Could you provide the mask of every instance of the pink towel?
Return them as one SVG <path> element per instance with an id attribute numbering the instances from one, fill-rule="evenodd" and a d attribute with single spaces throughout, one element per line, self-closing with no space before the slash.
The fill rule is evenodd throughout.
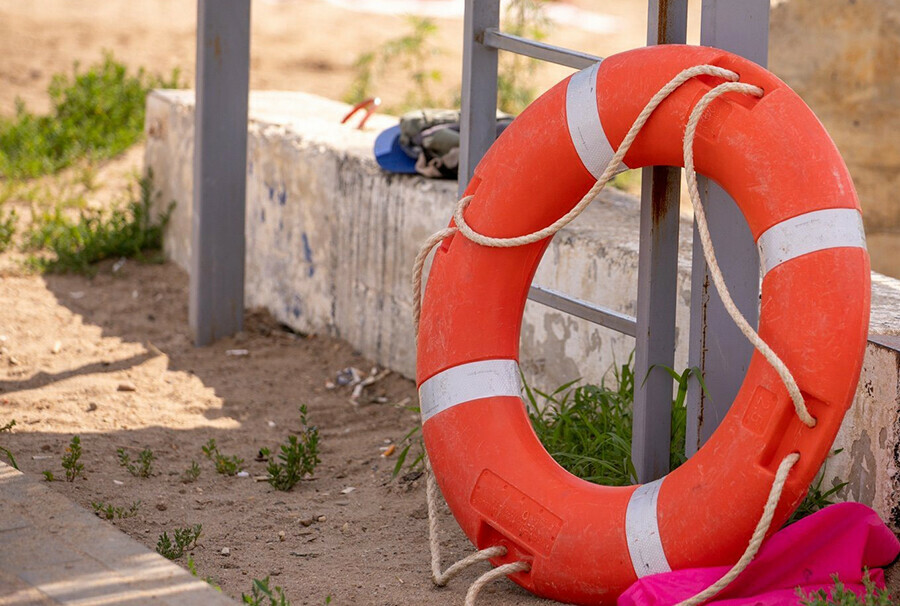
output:
<path id="1" fill-rule="evenodd" d="M 707 603 L 719 606 L 784 606 L 800 604 L 796 587 L 801 587 L 805 595 L 820 589 L 833 587 L 832 575 L 837 575 L 847 588 L 863 596 L 863 569 L 868 567 L 870 576 L 879 588 L 884 588 L 884 573 L 877 567 L 889 564 L 900 554 L 900 542 L 872 509 L 857 503 L 840 503 L 826 508 L 778 532 L 765 542 L 754 560 L 736 580 L 720 594 Z M 695 595 L 721 578 L 731 567 L 717 567 L 680 570 L 641 578 L 619 597 L 617 606 L 670 606 Z"/>

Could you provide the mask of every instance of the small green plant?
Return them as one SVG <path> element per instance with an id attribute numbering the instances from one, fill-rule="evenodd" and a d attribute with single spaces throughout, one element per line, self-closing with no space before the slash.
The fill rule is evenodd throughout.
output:
<path id="1" fill-rule="evenodd" d="M 442 105 L 434 94 L 431 86 L 438 83 L 443 79 L 440 70 L 431 67 L 434 58 L 440 55 L 441 51 L 434 45 L 434 39 L 437 33 L 437 26 L 432 20 L 424 17 L 410 16 L 408 20 L 410 31 L 381 45 L 376 51 L 363 53 L 355 63 L 356 75 L 344 99 L 348 103 L 355 104 L 370 96 L 373 83 L 387 72 L 404 74 L 414 87 L 408 93 L 401 107 L 385 109 L 389 112 L 402 112 L 412 108 L 433 107 Z"/>
<path id="2" fill-rule="evenodd" d="M 193 557 L 189 554 L 186 565 L 188 570 L 193 577 L 201 578 L 198 573 Z M 221 588 L 215 581 L 211 576 L 206 576 L 202 578 L 202 579 L 215 590 L 221 592 Z"/>
<path id="3" fill-rule="evenodd" d="M 42 473 L 44 480 L 48 482 L 52 482 L 56 480 L 55 476 L 53 472 L 49 470 L 43 470 Z"/>
<path id="4" fill-rule="evenodd" d="M 137 464 L 131 462 L 130 455 L 122 448 L 118 448 L 117 454 L 120 465 L 126 469 L 132 476 L 145 478 L 150 477 L 152 473 L 152 463 L 156 458 L 152 451 L 148 449 L 144 449 L 139 453 Z"/>
<path id="5" fill-rule="evenodd" d="M 234 455 L 230 456 L 222 455 L 219 451 L 215 439 L 211 439 L 201 448 L 206 457 L 214 462 L 216 472 L 225 475 L 233 476 L 243 469 L 244 460 Z"/>
<path id="6" fill-rule="evenodd" d="M 75 65 L 72 75 L 58 74 L 54 76 L 48 89 L 52 107 L 49 116 L 32 115 L 21 100 L 17 101 L 15 117 L 11 118 L 0 117 L 0 177 L 31 178 L 55 172 L 82 158 L 98 160 L 115 156 L 139 140 L 143 132 L 146 93 L 154 87 L 177 88 L 179 77 L 177 70 L 167 79 L 149 75 L 142 70 L 131 73 L 108 52 L 102 61 L 82 71 Z"/>
<path id="7" fill-rule="evenodd" d="M 79 475 L 83 476 L 84 465 L 79 461 L 82 454 L 80 436 L 74 435 L 62 458 L 62 466 L 65 471 L 65 477 L 67 482 L 73 482 Z"/>
<path id="8" fill-rule="evenodd" d="M 155 220 L 152 215 L 153 195 L 154 190 L 152 172 L 138 180 L 138 195 L 132 193 L 124 208 L 114 207 L 108 210 L 96 209 L 82 209 L 77 220 L 73 219 L 58 205 L 54 208 L 37 213 L 26 236 L 26 247 L 32 250 L 47 250 L 53 255 L 49 258 L 32 257 L 32 263 L 42 270 L 60 272 L 93 273 L 95 263 L 109 258 L 130 257 L 145 261 L 162 260 L 158 254 L 151 254 L 161 249 L 163 233 L 171 215 L 174 203 Z"/>
<path id="9" fill-rule="evenodd" d="M 277 461 L 270 458 L 268 449 L 262 449 L 261 454 L 270 459 L 267 468 L 268 476 L 267 480 L 275 489 L 283 491 L 290 491 L 306 473 L 312 474 L 319 461 L 319 432 L 315 426 L 309 427 L 307 420 L 307 410 L 306 405 L 301 405 L 300 412 L 302 429 L 299 436 L 295 435 L 289 436 L 287 443 L 280 446 L 280 451 L 277 456 Z"/>
<path id="10" fill-rule="evenodd" d="M 796 592 L 802 606 L 889 606 L 896 603 L 892 599 L 887 589 L 878 589 L 866 570 L 862 580 L 865 588 L 865 597 L 860 597 L 854 592 L 846 588 L 837 575 L 833 575 L 834 586 L 829 590 L 823 589 L 807 594 L 799 587 Z"/>
<path id="11" fill-rule="evenodd" d="M 534 59 L 515 53 L 501 53 L 498 62 L 498 108 L 509 113 L 518 114 L 534 100 L 538 92 L 535 86 L 527 83 L 533 81 L 539 62 Z M 503 30 L 511 34 L 539 41 L 547 38 L 550 22 L 545 13 L 544 0 L 511 0 L 504 11 Z"/>
<path id="12" fill-rule="evenodd" d="M 424 469 L 425 455 L 425 451 L 423 441 L 421 434 L 421 425 L 417 424 L 398 442 L 403 445 L 397 456 L 397 460 L 392 472 L 392 477 L 396 477 L 404 467 L 410 472 L 416 472 Z M 420 414 L 420 407 L 406 407 L 412 411 Z M 416 454 L 408 464 L 407 461 L 410 457 L 411 450 Z"/>
<path id="13" fill-rule="evenodd" d="M 551 393 L 544 393 L 525 384 L 525 392 L 528 412 L 537 435 L 547 450 L 559 464 L 578 477 L 600 484 L 616 486 L 628 485 L 636 482 L 636 473 L 631 457 L 632 418 L 635 378 L 631 358 L 626 363 L 614 368 L 614 385 L 586 385 L 575 387 L 575 381 L 564 384 Z M 673 416 L 681 415 L 681 405 L 673 407 Z M 673 447 L 679 442 L 683 445 L 683 436 L 674 436 Z M 675 454 L 673 463 L 679 464 L 679 456 Z M 674 422 L 673 429 L 681 427 L 680 423 Z M 537 396 L 545 401 L 539 406 Z"/>
<path id="14" fill-rule="evenodd" d="M 196 524 L 190 527 L 175 529 L 171 539 L 166 531 L 159 536 L 156 551 L 168 559 L 173 560 L 182 556 L 184 552 L 194 548 L 202 532 L 202 524 Z"/>
<path id="15" fill-rule="evenodd" d="M 91 502 L 92 507 L 98 516 L 107 520 L 128 518 L 136 516 L 142 502 L 139 500 L 134 502 L 129 507 L 116 506 L 102 502 Z"/>
<path id="16" fill-rule="evenodd" d="M 0 253 L 4 252 L 10 245 L 15 234 L 16 230 L 18 216 L 14 208 L 5 213 L 0 208 Z"/>
<path id="17" fill-rule="evenodd" d="M 9 461 L 13 468 L 18 469 L 16 461 L 11 451 L 7 447 L 0 446 L 0 454 L 3 454 Z M 16 425 L 16 421 L 13 419 L 1 427 L 0 428 L 0 433 L 11 432 L 13 427 Z"/>
<path id="18" fill-rule="evenodd" d="M 268 576 L 261 580 L 255 578 L 252 583 L 250 596 L 242 593 L 242 603 L 251 606 L 291 606 L 290 602 L 286 597 L 282 587 L 278 586 L 270 588 L 269 583 L 270 583 Z"/>
<path id="19" fill-rule="evenodd" d="M 184 483 L 192 483 L 198 479 L 201 473 L 201 469 L 196 461 L 192 460 L 191 465 L 181 476 L 181 481 Z"/>
<path id="20" fill-rule="evenodd" d="M 805 498 L 793 513 L 785 525 L 789 525 L 830 505 L 834 504 L 832 497 L 847 485 L 847 482 L 841 482 L 826 490 L 823 490 L 824 475 L 827 464 L 827 458 L 816 478 L 809 488 Z M 838 454 L 844 449 L 837 449 L 831 452 L 831 456 Z"/>

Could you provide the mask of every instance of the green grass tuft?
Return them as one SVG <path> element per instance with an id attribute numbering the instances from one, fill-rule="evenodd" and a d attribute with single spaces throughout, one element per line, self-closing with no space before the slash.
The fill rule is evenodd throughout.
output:
<path id="1" fill-rule="evenodd" d="M 142 135 L 145 112 L 145 96 L 153 88 L 176 88 L 180 77 L 176 69 L 168 79 L 148 74 L 142 69 L 130 74 L 125 65 L 115 60 L 111 53 L 107 53 L 102 61 L 81 72 L 76 63 L 72 75 L 56 74 L 47 90 L 52 104 L 51 114 L 44 116 L 33 115 L 20 100 L 13 118 L 0 118 L 0 177 L 31 178 L 56 172 L 81 158 L 87 157 L 97 160 L 113 157 L 137 142 Z"/>
<path id="2" fill-rule="evenodd" d="M 535 432 L 547 450 L 560 465 L 578 477 L 603 485 L 622 486 L 636 483 L 636 474 L 631 455 L 632 427 L 635 378 L 632 364 L 630 360 L 614 369 L 614 385 L 589 385 L 575 386 L 576 381 L 566 383 L 549 394 L 525 385 L 526 404 Z M 670 467 L 675 468 L 684 462 L 686 411 L 684 404 L 688 378 L 695 372 L 691 368 L 680 375 L 669 370 L 679 381 L 679 394 L 672 406 L 672 438 L 670 456 Z M 539 405 L 538 397 L 544 401 Z"/>
<path id="3" fill-rule="evenodd" d="M 268 477 L 267 482 L 279 491 L 290 491 L 307 473 L 312 474 L 320 461 L 319 456 L 319 432 L 315 426 L 309 426 L 307 419 L 307 405 L 301 405 L 300 410 L 302 428 L 299 435 L 293 435 L 289 436 L 287 443 L 281 445 L 276 460 L 268 456 L 272 453 L 266 448 L 261 449 L 261 453 L 270 459 L 267 468 Z"/>
<path id="4" fill-rule="evenodd" d="M 18 216 L 14 208 L 5 213 L 0 208 L 0 253 L 4 252 L 10 245 L 15 234 Z"/>
<path id="5" fill-rule="evenodd" d="M 138 195 L 127 202 L 124 208 L 116 207 L 109 210 L 82 209 L 77 219 L 72 219 L 60 206 L 37 214 L 30 229 L 26 234 L 26 247 L 32 250 L 47 250 L 53 254 L 49 258 L 33 256 L 30 261 L 41 270 L 55 272 L 93 273 L 95 263 L 109 258 L 130 257 L 146 261 L 162 260 L 159 255 L 150 254 L 161 249 L 164 230 L 175 203 L 170 204 L 167 210 L 154 220 L 152 215 L 153 187 L 152 172 L 138 181 Z"/>
<path id="6" fill-rule="evenodd" d="M 156 549 L 157 553 L 171 560 L 179 558 L 186 552 L 196 547 L 197 541 L 202 533 L 202 524 L 196 524 L 190 527 L 180 528 L 175 529 L 171 539 L 166 531 L 159 537 Z"/>
<path id="7" fill-rule="evenodd" d="M 865 590 L 864 598 L 857 596 L 853 591 L 847 590 L 844 584 L 839 579 L 837 575 L 833 575 L 834 586 L 830 590 L 823 589 L 807 594 L 798 588 L 797 593 L 801 606 L 889 606 L 896 603 L 891 597 L 886 589 L 878 589 L 866 570 L 863 579 Z"/>
<path id="8" fill-rule="evenodd" d="M 263 579 L 253 579 L 250 594 L 242 594 L 242 603 L 251 606 L 291 606 L 290 602 L 287 598 L 282 587 L 279 586 L 269 587 L 270 581 L 268 576 Z"/>

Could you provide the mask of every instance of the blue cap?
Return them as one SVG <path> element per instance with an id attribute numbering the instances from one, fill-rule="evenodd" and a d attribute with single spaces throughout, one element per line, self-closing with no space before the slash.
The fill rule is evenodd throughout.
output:
<path id="1" fill-rule="evenodd" d="M 411 174 L 416 173 L 415 166 L 417 160 L 409 156 L 399 142 L 400 134 L 400 127 L 399 124 L 385 130 L 377 136 L 374 146 L 374 151 L 376 159 L 379 165 L 385 170 L 396 173 L 407 173 Z"/>

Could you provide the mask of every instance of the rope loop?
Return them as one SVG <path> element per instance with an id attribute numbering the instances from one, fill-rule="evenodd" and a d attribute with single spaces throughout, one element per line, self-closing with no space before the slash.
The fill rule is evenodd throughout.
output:
<path id="1" fill-rule="evenodd" d="M 674 77 L 653 96 L 636 118 L 604 171 L 592 187 L 571 210 L 551 224 L 530 234 L 503 238 L 487 236 L 476 231 L 467 223 L 464 214 L 475 195 L 467 195 L 458 201 L 453 214 L 455 225 L 436 232 L 422 244 L 413 267 L 413 317 L 418 340 L 422 290 L 422 274 L 427 256 L 437 244 L 459 232 L 470 241 L 486 247 L 509 248 L 531 244 L 552 236 L 582 213 L 617 172 L 632 144 L 656 108 L 671 94 L 688 80 L 701 75 L 718 77 L 726 81 L 704 94 L 693 108 L 685 128 L 683 143 L 684 160 L 687 183 L 704 255 L 716 288 L 730 316 L 744 335 L 775 369 L 788 390 L 798 418 L 810 428 L 817 424 L 805 404 L 801 391 L 790 371 L 781 359 L 750 325 L 733 301 L 717 262 L 704 209 L 700 198 L 694 164 L 693 147 L 697 127 L 705 111 L 716 98 L 727 93 L 739 93 L 761 98 L 765 92 L 759 87 L 739 82 L 739 75 L 733 71 L 710 65 L 699 65 L 684 70 Z M 744 553 L 735 565 L 716 583 L 694 596 L 681 602 L 676 606 L 697 606 L 722 591 L 746 568 L 756 555 L 770 527 L 789 474 L 800 457 L 799 452 L 786 455 L 779 466 L 761 516 Z M 506 546 L 495 546 L 475 552 L 441 572 L 438 534 L 437 505 L 437 487 L 426 455 L 426 496 L 428 509 L 432 578 L 435 585 L 442 586 L 470 565 L 507 554 Z M 531 570 L 528 562 L 518 561 L 501 565 L 485 573 L 469 587 L 464 606 L 474 606 L 477 595 L 485 585 L 506 575 Z"/>

